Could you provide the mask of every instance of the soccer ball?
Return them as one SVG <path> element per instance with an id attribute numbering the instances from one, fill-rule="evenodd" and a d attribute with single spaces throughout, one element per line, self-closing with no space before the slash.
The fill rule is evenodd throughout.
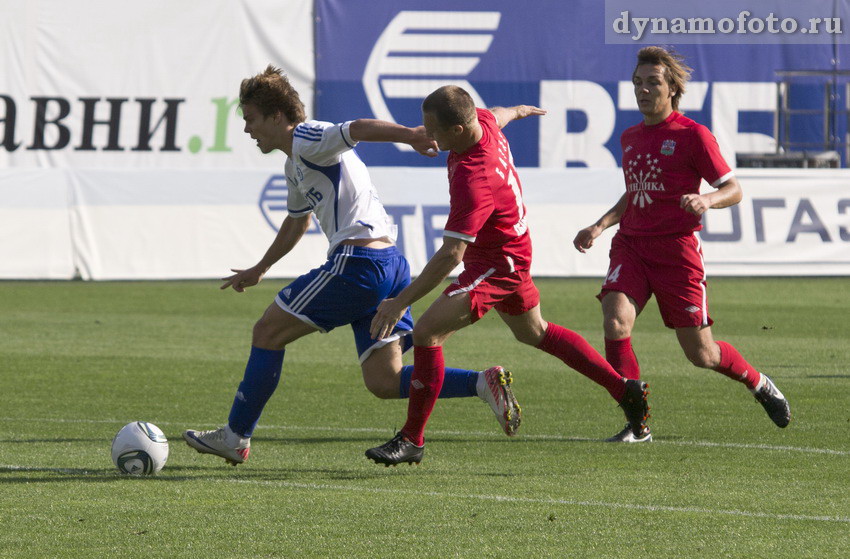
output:
<path id="1" fill-rule="evenodd" d="M 135 421 L 126 425 L 117 433 L 112 442 L 111 452 L 113 463 L 122 473 L 134 475 L 152 475 L 158 473 L 164 466 L 168 457 L 169 449 L 166 437 L 158 427 L 151 423 L 140 421 Z"/>

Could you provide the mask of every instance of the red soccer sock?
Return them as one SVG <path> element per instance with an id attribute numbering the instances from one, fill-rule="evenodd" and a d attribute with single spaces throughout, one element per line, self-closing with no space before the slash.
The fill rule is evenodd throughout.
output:
<path id="1" fill-rule="evenodd" d="M 414 368 L 411 378 L 411 383 L 409 396 L 407 421 L 401 431 L 414 444 L 421 447 L 424 443 L 424 430 L 439 395 L 444 380 L 445 372 L 444 360 L 441 346 L 426 347 L 414 346 Z"/>
<path id="2" fill-rule="evenodd" d="M 720 365 L 712 370 L 714 370 L 728 377 L 743 383 L 750 389 L 754 389 L 757 385 L 761 377 L 760 373 L 749 364 L 732 345 L 722 341 L 715 341 L 720 348 L 721 356 Z"/>
<path id="3" fill-rule="evenodd" d="M 622 376 L 616 372 L 608 362 L 580 335 L 559 325 L 550 322 L 543 339 L 537 347 L 542 350 L 560 359 L 566 364 L 607 389 L 610 395 L 618 402 L 623 398 L 625 388 Z"/>
<path id="4" fill-rule="evenodd" d="M 605 356 L 607 360 L 615 370 L 622 376 L 629 379 L 640 379 L 640 370 L 639 365 L 631 344 L 631 337 L 617 340 L 605 338 Z"/>

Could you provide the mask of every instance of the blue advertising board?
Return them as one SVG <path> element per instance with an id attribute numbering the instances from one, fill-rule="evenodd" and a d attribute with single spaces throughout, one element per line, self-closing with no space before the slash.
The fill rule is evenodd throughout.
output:
<path id="1" fill-rule="evenodd" d="M 506 130 L 518 166 L 617 166 L 621 158 L 619 136 L 624 129 L 640 121 L 630 84 L 637 49 L 646 44 L 672 44 L 693 68 L 692 87 L 683 101 L 688 116 L 712 128 L 722 145 L 733 151 L 771 151 L 775 122 L 777 72 L 795 70 L 831 72 L 850 62 L 850 46 L 834 40 L 831 44 L 758 44 L 751 38 L 744 44 L 725 44 L 707 35 L 702 43 L 691 44 L 676 36 L 645 33 L 640 42 L 609 44 L 614 17 L 599 0 L 538 0 L 530 4 L 506 0 L 464 1 L 433 0 L 427 3 L 410 0 L 317 0 L 316 5 L 316 118 L 338 121 L 361 117 L 376 117 L 408 125 L 420 124 L 420 100 L 437 87 L 451 82 L 463 86 L 482 106 L 539 105 L 550 111 L 546 117 L 515 122 Z M 443 158 L 426 159 L 400 145 L 368 145 L 358 150 L 367 164 L 387 166 L 426 166 L 443 164 Z M 823 75 L 793 86 L 798 94 L 791 97 L 795 104 L 823 103 Z M 823 116 L 798 122 L 796 137 L 820 143 L 824 136 Z M 847 79 L 832 92 L 834 105 L 845 111 L 838 121 L 837 139 L 846 138 Z M 807 5 L 832 13 L 836 5 L 846 8 L 847 1 L 815 0 Z M 753 16 L 742 16 L 740 7 L 728 19 L 752 27 Z"/>

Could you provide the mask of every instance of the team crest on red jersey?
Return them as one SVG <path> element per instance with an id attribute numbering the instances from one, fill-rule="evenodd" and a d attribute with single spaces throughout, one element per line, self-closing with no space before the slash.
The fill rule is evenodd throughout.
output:
<path id="1" fill-rule="evenodd" d="M 676 145 L 676 141 L 667 139 L 663 141 L 661 149 L 661 154 L 666 155 L 673 155 Z"/>

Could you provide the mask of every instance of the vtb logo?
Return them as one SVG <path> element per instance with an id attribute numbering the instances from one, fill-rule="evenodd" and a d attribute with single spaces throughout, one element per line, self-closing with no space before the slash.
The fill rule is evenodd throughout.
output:
<path id="1" fill-rule="evenodd" d="M 401 11 L 387 26 L 375 44 L 364 71 L 362 83 L 373 114 L 379 119 L 396 122 L 387 104 L 390 99 L 422 99 L 439 87 L 446 85 L 456 85 L 468 91 L 478 107 L 487 107 L 479 94 L 465 78 L 472 72 L 490 47 L 501 16 L 499 12 L 423 11 Z M 414 151 L 408 144 L 395 144 L 401 151 Z"/>
<path id="2" fill-rule="evenodd" d="M 274 231 L 278 233 L 280 225 L 288 214 L 287 207 L 288 190 L 286 176 L 282 175 L 272 175 L 265 184 L 260 196 L 259 206 L 263 216 Z M 311 216 L 312 223 L 306 234 L 317 234 L 321 233 L 318 222 L 314 216 Z"/>

